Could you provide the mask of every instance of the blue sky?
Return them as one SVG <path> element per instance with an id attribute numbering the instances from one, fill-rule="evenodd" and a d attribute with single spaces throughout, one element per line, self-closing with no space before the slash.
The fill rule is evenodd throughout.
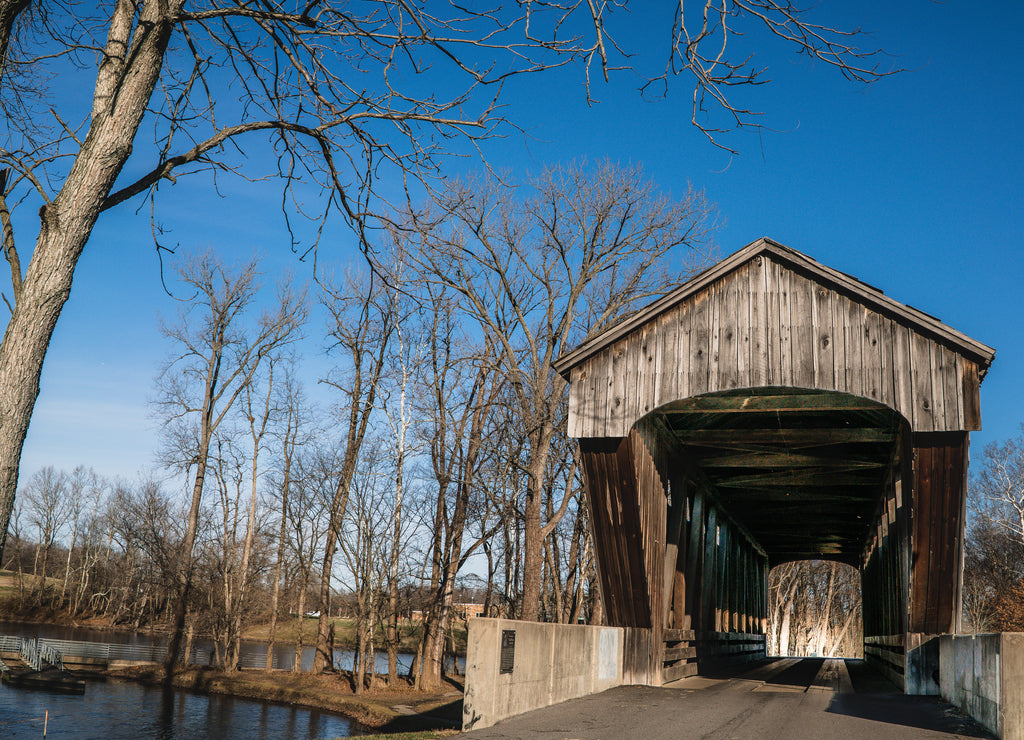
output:
<path id="1" fill-rule="evenodd" d="M 765 113 L 766 131 L 729 134 L 723 140 L 741 153 L 735 157 L 714 148 L 689 123 L 689 88 L 678 78 L 665 99 L 641 99 L 635 78 L 623 73 L 593 88 L 601 103 L 587 106 L 578 67 L 511 83 L 506 91 L 507 115 L 528 131 L 484 144 L 489 163 L 518 176 L 558 161 L 606 158 L 640 165 L 662 188 L 681 193 L 689 182 L 718 204 L 723 223 L 715 239 L 723 256 L 764 235 L 858 278 L 997 349 L 996 361 L 982 387 L 983 431 L 971 436 L 975 460 L 983 444 L 1017 434 L 1024 417 L 1024 393 L 1020 381 L 1024 344 L 1019 298 L 1024 282 L 1021 218 L 1024 211 L 1024 104 L 1015 61 L 1024 19 L 1024 4 L 998 1 L 979 13 L 972 3 L 899 2 L 843 3 L 821 8 L 824 18 L 872 30 L 872 42 L 893 52 L 892 64 L 909 70 L 865 88 L 846 81 L 830 69 L 795 56 L 779 43 L 757 49 L 773 83 L 740 94 L 744 103 Z M 151 465 L 158 438 L 146 404 L 160 363 L 167 351 L 158 333 L 157 312 L 169 317 L 177 309 L 163 291 L 145 213 L 124 207 L 103 216 L 88 246 L 44 368 L 42 390 L 23 455 L 22 480 L 41 465 L 93 465 L 101 474 L 131 476 Z M 310 271 L 291 254 L 264 193 L 235 183 L 222 200 L 182 189 L 180 208 L 165 207 L 163 218 L 182 247 L 215 247 L 230 254 L 264 253 L 269 274 L 290 268 L 302 278 Z M 668 33 L 661 18 L 636 12 L 619 42 L 642 51 L 635 62 L 657 70 Z M 343 263 L 352 258 L 352 237 L 339 229 L 319 258 Z M 306 355 L 310 384 L 323 367 L 315 325 Z M 453 161 L 451 173 L 468 172 L 479 165 L 469 159 Z"/>

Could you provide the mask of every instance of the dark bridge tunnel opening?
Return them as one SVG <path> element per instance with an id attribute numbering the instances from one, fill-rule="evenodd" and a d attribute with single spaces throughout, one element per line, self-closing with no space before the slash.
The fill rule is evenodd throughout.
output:
<path id="1" fill-rule="evenodd" d="M 674 500 L 679 493 L 670 484 L 667 542 L 676 537 L 673 514 L 686 520 L 682 529 L 695 534 L 694 516 L 704 525 L 702 569 L 678 563 L 675 576 L 684 590 L 688 575 L 703 583 L 673 596 L 664 626 L 670 629 L 695 628 L 706 635 L 717 632 L 716 642 L 741 640 L 744 632 L 764 635 L 763 654 L 863 656 L 862 635 L 891 634 L 902 631 L 907 592 L 907 563 L 894 562 L 893 553 L 906 553 L 895 541 L 907 538 L 906 513 L 901 494 L 902 481 L 910 475 L 909 426 L 902 416 L 877 401 L 842 393 L 783 387 L 760 387 L 702 395 L 668 403 L 638 424 L 641 436 L 671 446 L 670 466 L 683 469 L 687 487 L 685 512 Z M 707 664 L 723 657 L 709 640 L 697 641 L 697 656 Z M 751 599 L 759 613 L 753 621 L 745 616 Z M 868 606 L 867 633 L 862 610 L 862 586 Z M 732 644 L 725 656 L 745 652 Z M 796 578 L 798 593 L 787 593 Z M 687 597 L 699 603 L 686 610 Z M 838 628 L 829 624 L 841 613 Z"/>
<path id="2" fill-rule="evenodd" d="M 863 618 L 857 621 L 863 635 L 893 635 L 904 631 L 908 589 L 908 517 L 902 494 L 903 482 L 911 477 L 910 431 L 907 422 L 892 409 L 876 401 L 838 392 L 781 387 L 757 387 L 703 395 L 667 403 L 639 421 L 626 439 L 581 440 L 594 516 L 594 538 L 605 555 L 600 576 L 610 624 L 651 629 L 665 634 L 663 669 L 667 676 L 700 667 L 759 658 L 780 649 L 769 585 L 769 570 L 794 561 L 827 561 L 860 571 L 858 578 L 845 577 L 862 590 Z M 857 658 L 859 652 L 846 647 L 843 652 Z M 884 645 L 868 649 L 890 650 Z"/>
<path id="3" fill-rule="evenodd" d="M 892 485 L 904 460 L 905 421 L 895 411 L 875 401 L 842 393 L 791 388 L 765 387 L 704 395 L 673 402 L 655 411 L 665 430 L 675 440 L 685 465 L 706 484 L 723 509 L 760 546 L 772 567 L 792 560 L 832 559 L 860 568 L 871 530 L 881 511 L 885 490 Z"/>

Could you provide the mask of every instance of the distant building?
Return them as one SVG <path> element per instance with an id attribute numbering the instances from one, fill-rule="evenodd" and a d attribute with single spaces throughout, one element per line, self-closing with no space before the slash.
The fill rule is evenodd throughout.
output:
<path id="1" fill-rule="evenodd" d="M 452 605 L 454 617 L 462 621 L 466 621 L 470 618 L 481 617 L 485 616 L 485 605 L 473 603 L 456 603 Z M 413 610 L 410 617 L 411 621 L 422 621 L 424 617 L 423 610 Z"/>

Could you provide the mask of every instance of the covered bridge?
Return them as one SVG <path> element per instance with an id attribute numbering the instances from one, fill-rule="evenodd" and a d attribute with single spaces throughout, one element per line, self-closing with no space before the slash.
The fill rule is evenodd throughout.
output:
<path id="1" fill-rule="evenodd" d="M 854 565 L 862 574 L 865 656 L 901 685 L 910 664 L 906 656 L 929 635 L 952 632 L 959 626 L 969 431 L 980 429 L 979 388 L 995 350 L 860 281 L 766 238 L 743 248 L 644 309 L 558 359 L 555 369 L 570 380 L 569 435 L 579 440 L 607 622 L 637 629 L 632 670 L 654 684 L 696 672 L 698 664 L 758 657 L 765 653 L 768 569 L 790 560 L 831 559 Z"/>

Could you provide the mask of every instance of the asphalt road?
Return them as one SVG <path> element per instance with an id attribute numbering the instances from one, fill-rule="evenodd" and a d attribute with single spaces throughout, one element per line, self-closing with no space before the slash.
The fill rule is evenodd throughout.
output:
<path id="1" fill-rule="evenodd" d="M 987 730 L 936 697 L 905 696 L 861 661 L 825 661 L 821 659 L 775 659 L 741 674 L 690 677 L 661 688 L 643 687 L 622 687 L 511 718 L 490 727 L 458 735 L 466 739 L 550 738 L 560 740 L 617 740 L 621 738 L 663 739 L 798 740 L 814 738 L 856 740 L 867 738 L 993 738 Z"/>

